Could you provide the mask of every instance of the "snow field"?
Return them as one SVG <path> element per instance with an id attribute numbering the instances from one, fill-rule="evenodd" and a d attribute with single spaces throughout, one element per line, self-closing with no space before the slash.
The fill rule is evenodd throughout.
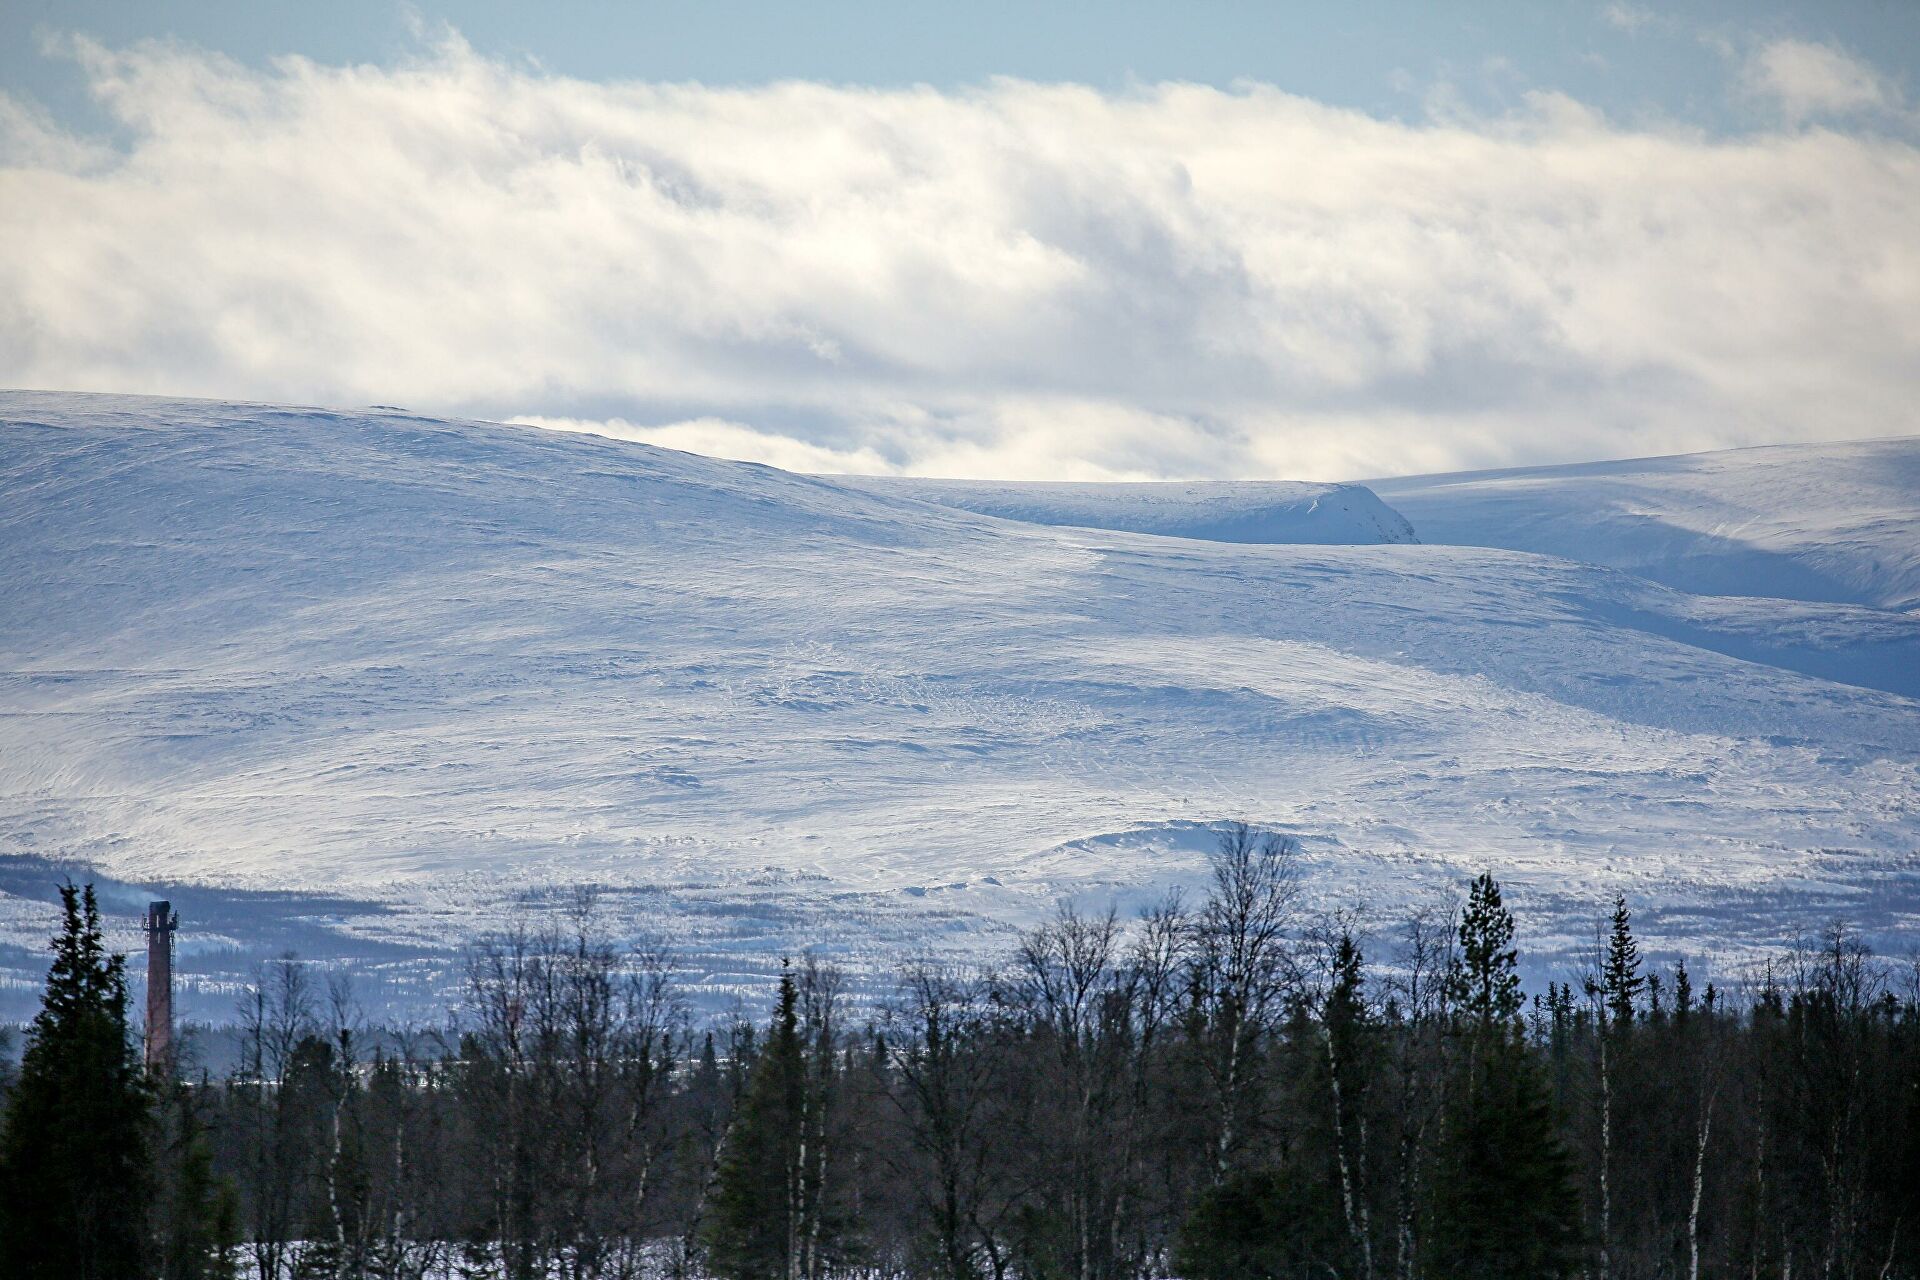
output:
<path id="1" fill-rule="evenodd" d="M 1213 824 L 1242 817 L 1300 838 L 1316 903 L 1400 912 L 1486 867 L 1505 879 L 1542 964 L 1581 946 L 1603 900 L 1624 890 L 1640 905 L 1652 946 L 1732 964 L 1841 912 L 1888 940 L 1911 928 L 1920 890 L 1920 623 L 1889 585 L 1847 601 L 1688 594 L 1645 572 L 1490 546 L 1434 544 L 1471 523 L 1435 494 L 1481 503 L 1481 490 L 1436 487 L 1414 507 L 1414 543 L 1234 542 L 1096 526 L 1152 524 L 1125 492 L 1020 494 L 1032 523 L 976 485 L 964 509 L 916 485 L 848 484 L 596 438 L 411 416 L 40 393 L 0 394 L 0 871 L 0 965 L 28 973 L 57 863 L 82 864 L 122 885 L 132 913 L 147 886 L 177 899 L 190 937 L 199 894 L 208 1002 L 273 939 L 391 969 L 426 994 L 456 977 L 450 949 L 504 919 L 595 883 L 621 929 L 677 935 L 704 998 L 751 993 L 782 951 L 813 945 L 875 975 L 912 949 L 991 950 L 1062 897 L 1130 907 L 1199 877 Z M 1234 521 L 1251 510 L 1313 516 L 1242 485 L 1225 495 Z M 1153 519 L 1205 534 L 1203 486 Z M 1817 548 L 1814 515 L 1769 516 Z M 1732 503 L 1731 462 L 1704 504 Z"/>

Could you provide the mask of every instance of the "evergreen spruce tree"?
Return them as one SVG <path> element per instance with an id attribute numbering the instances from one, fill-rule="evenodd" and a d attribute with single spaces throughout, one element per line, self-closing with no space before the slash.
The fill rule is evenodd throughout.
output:
<path id="1" fill-rule="evenodd" d="M 1631 917 L 1623 897 L 1616 897 L 1607 950 L 1601 975 L 1602 991 L 1609 1019 L 1613 1024 L 1624 1027 L 1633 1021 L 1637 998 L 1647 983 L 1639 971 L 1640 963 L 1637 943 L 1631 931 Z"/>
<path id="2" fill-rule="evenodd" d="M 1576 1017 L 1570 983 L 1550 983 L 1546 1005 L 1549 1060 L 1556 1104 L 1564 1106 L 1570 1090 L 1570 1077 Z"/>
<path id="3" fill-rule="evenodd" d="M 1175 1244 L 1174 1273 L 1196 1280 L 1280 1280 L 1284 1277 L 1341 1274 L 1329 1260 L 1342 1258 L 1349 1248 L 1337 1212 L 1329 1207 L 1327 1182 L 1294 1166 L 1236 1171 L 1220 1182 L 1201 1190 Z"/>
<path id="4" fill-rule="evenodd" d="M 1622 1110 L 1616 1103 L 1626 1080 L 1638 998 L 1644 988 L 1648 991 L 1654 1011 L 1658 1008 L 1657 987 L 1641 975 L 1638 946 L 1631 929 L 1631 916 L 1623 896 L 1616 896 L 1598 980 L 1588 979 L 1588 997 L 1599 999 L 1595 1098 L 1597 1102 L 1597 1187 L 1592 1190 L 1597 1214 L 1592 1233 L 1597 1247 L 1598 1280 L 1611 1280 L 1614 1272 L 1616 1226 L 1614 1204 L 1617 1197 L 1615 1173 L 1616 1153 L 1621 1145 Z"/>
<path id="5" fill-rule="evenodd" d="M 143 1245 L 150 1191 L 145 1158 L 148 1143 L 149 1096 L 128 1035 L 124 957 L 106 953 L 93 889 L 62 886 L 63 930 L 53 941 L 54 956 L 40 1014 L 34 1019 L 0 1140 L 0 1274 L 15 1280 L 135 1280 L 145 1272 Z"/>
<path id="6" fill-rule="evenodd" d="M 1510 1038 L 1523 1005 L 1514 939 L 1515 927 L 1511 914 L 1504 908 L 1499 886 L 1490 874 L 1483 874 L 1471 884 L 1468 906 L 1459 923 L 1459 956 L 1449 976 L 1450 997 L 1455 1010 L 1464 1018 L 1472 1035 L 1479 1039 Z"/>
<path id="7" fill-rule="evenodd" d="M 1449 983 L 1459 1018 L 1460 1053 L 1450 1086 L 1433 1190 L 1426 1273 L 1435 1280 L 1545 1280 L 1570 1274 L 1575 1260 L 1575 1212 L 1570 1159 L 1559 1140 L 1548 1089 L 1523 1033 L 1514 923 L 1490 874 L 1475 880 L 1459 928 L 1459 957 Z"/>
<path id="8" fill-rule="evenodd" d="M 161 1280 L 231 1280 L 239 1232 L 239 1204 L 231 1181 L 215 1173 L 208 1140 L 210 1126 L 197 1110 L 193 1093 L 178 1083 L 168 1081 L 156 1110 L 157 1148 L 164 1153 L 163 1166 L 166 1172 L 154 1189 L 152 1247 L 147 1271 Z M 200 1094 L 208 1092 L 203 1081 Z"/>
<path id="9" fill-rule="evenodd" d="M 804 1185 L 800 1145 L 806 1082 L 805 1056 L 798 1021 L 798 992 L 791 973 L 783 970 L 775 1019 L 754 1066 L 738 1113 L 726 1137 L 715 1178 L 705 1238 L 710 1270 L 727 1280 L 788 1280 L 796 1259 L 798 1229 Z"/>

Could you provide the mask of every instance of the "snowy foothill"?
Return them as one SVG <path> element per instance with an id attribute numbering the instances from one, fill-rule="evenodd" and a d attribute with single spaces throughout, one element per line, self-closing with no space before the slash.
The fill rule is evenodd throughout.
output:
<path id="1" fill-rule="evenodd" d="M 1680 456 L 1381 480 L 1372 486 L 1435 541 L 1538 552 L 1605 564 L 1700 594 L 1804 599 L 1910 611 L 1920 608 L 1920 452 L 1911 437 L 1839 443 L 1756 447 Z"/>
<path id="2" fill-rule="evenodd" d="M 1687 459 L 1343 485 L 991 485 L 803 476 L 617 440 L 407 414 L 49 393 L 0 392 L 0 958 L 24 1007 L 62 869 L 102 880 L 127 947 L 149 891 L 178 905 L 188 1012 L 218 1017 L 252 959 L 286 949 L 355 962 L 424 997 L 457 983 L 460 944 L 590 884 L 620 929 L 674 938 L 696 995 L 755 994 L 782 952 L 812 946 L 873 975 L 913 950 L 986 954 L 1062 897 L 1129 910 L 1200 876 L 1217 824 L 1242 819 L 1298 838 L 1315 904 L 1366 907 L 1385 922 L 1488 868 L 1508 884 L 1532 953 L 1571 961 L 1614 892 L 1636 902 L 1649 946 L 1723 968 L 1841 914 L 1884 943 L 1910 934 L 1920 897 L 1920 617 L 1913 611 L 1920 510 L 1920 440 L 1739 451 Z"/>
<path id="3" fill-rule="evenodd" d="M 1330 545 L 1408 543 L 1416 540 L 1409 522 L 1362 485 L 1289 482 L 1101 483 L 1027 482 L 989 482 L 853 476 L 831 477 L 844 485 L 869 492 L 897 496 L 1025 523 L 1092 528 L 1225 542 Z"/>

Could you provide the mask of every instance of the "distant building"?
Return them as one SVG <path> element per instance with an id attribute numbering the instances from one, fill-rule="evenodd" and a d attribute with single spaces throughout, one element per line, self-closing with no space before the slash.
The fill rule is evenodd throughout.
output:
<path id="1" fill-rule="evenodd" d="M 148 944 L 145 1059 L 149 1072 L 158 1075 L 170 1074 L 172 1067 L 173 1041 L 172 982 L 173 936 L 179 920 L 167 900 L 150 903 L 145 922 Z"/>

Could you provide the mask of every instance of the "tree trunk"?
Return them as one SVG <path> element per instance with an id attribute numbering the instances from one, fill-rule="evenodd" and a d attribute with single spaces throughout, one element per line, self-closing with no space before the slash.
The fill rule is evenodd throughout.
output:
<path id="1" fill-rule="evenodd" d="M 1710 1135 L 1715 1094 L 1710 1090 L 1705 1100 L 1701 1121 L 1697 1133 L 1696 1148 L 1688 1222 L 1689 1280 L 1700 1280 L 1699 1243 L 1699 1220 L 1702 1201 L 1706 1155 Z"/>
<path id="2" fill-rule="evenodd" d="M 1370 1225 L 1367 1207 L 1363 1201 L 1357 1205 L 1346 1141 L 1339 1064 L 1331 1027 L 1322 1019 L 1321 1028 L 1327 1053 L 1332 1109 L 1334 1140 L 1344 1213 L 1349 1234 L 1360 1250 L 1363 1280 L 1372 1280 L 1373 1272 Z"/>
<path id="3" fill-rule="evenodd" d="M 1598 1172 L 1600 1189 L 1599 1270 L 1600 1280 L 1610 1280 L 1612 1239 L 1611 1224 L 1611 1066 L 1608 1050 L 1610 1033 L 1603 1016 L 1598 1035 L 1600 1093 L 1601 1097 L 1601 1152 Z"/>

